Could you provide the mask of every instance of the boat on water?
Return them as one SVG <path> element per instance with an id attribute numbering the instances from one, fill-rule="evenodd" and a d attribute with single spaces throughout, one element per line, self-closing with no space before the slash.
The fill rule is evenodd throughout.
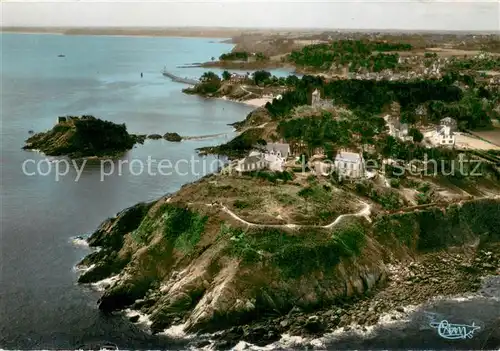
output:
<path id="1" fill-rule="evenodd" d="M 58 57 L 65 57 L 65 55 L 63 54 L 59 54 Z"/>

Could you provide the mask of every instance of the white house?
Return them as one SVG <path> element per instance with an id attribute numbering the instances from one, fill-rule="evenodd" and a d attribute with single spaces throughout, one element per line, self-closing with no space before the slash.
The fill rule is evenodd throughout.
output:
<path id="1" fill-rule="evenodd" d="M 273 171 L 283 171 L 283 167 L 286 161 L 291 153 L 289 144 L 281 143 L 268 143 L 265 147 L 264 157 L 268 164 L 269 169 Z"/>
<path id="2" fill-rule="evenodd" d="M 238 160 L 235 169 L 238 172 L 249 172 L 261 170 L 267 168 L 269 163 L 265 159 L 262 154 L 257 155 L 253 154 L 253 155 L 245 157 L 244 159 Z"/>
<path id="3" fill-rule="evenodd" d="M 334 166 L 336 171 L 340 177 L 355 178 L 359 178 L 364 177 L 365 173 L 365 162 L 362 155 L 358 153 L 343 151 L 337 153 L 334 163 Z"/>
<path id="4" fill-rule="evenodd" d="M 449 146 L 453 147 L 455 144 L 456 139 L 455 134 L 451 129 L 449 126 L 442 125 L 438 127 L 437 128 L 434 135 L 434 139 L 435 143 L 440 145 L 443 146 Z"/>
<path id="5" fill-rule="evenodd" d="M 291 153 L 289 144 L 283 143 L 267 143 L 265 147 L 265 153 L 271 155 L 275 155 L 286 160 L 289 157 Z"/>
<path id="6" fill-rule="evenodd" d="M 245 75 L 241 75 L 237 73 L 232 73 L 230 77 L 230 81 L 234 83 L 239 83 L 245 81 L 245 79 L 248 77 Z"/>

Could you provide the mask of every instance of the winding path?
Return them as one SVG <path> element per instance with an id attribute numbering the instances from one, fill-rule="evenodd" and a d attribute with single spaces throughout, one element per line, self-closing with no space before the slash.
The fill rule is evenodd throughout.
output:
<path id="1" fill-rule="evenodd" d="M 249 222 L 245 220 L 223 205 L 218 203 L 214 204 L 215 205 L 220 206 L 222 210 L 228 214 L 236 220 L 250 227 L 271 228 L 293 229 L 308 228 L 319 228 L 330 229 L 337 225 L 343 218 L 350 217 L 364 217 L 371 222 L 370 216 L 371 210 L 371 206 L 368 204 L 363 202 L 364 208 L 358 212 L 350 214 L 344 214 L 339 216 L 331 223 L 323 226 L 319 225 L 310 225 L 288 224 L 262 224 Z"/>

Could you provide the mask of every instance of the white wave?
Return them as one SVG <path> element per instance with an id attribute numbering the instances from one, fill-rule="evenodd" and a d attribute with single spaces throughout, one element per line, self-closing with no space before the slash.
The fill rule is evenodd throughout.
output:
<path id="1" fill-rule="evenodd" d="M 136 323 L 147 327 L 151 326 L 152 322 L 149 317 L 150 316 L 146 314 L 136 310 L 129 309 L 125 309 L 124 311 L 126 316 L 129 317 L 136 316 L 134 315 L 139 315 L 139 318 L 137 322 Z"/>
<path id="2" fill-rule="evenodd" d="M 77 264 L 74 268 L 75 271 L 80 272 L 83 274 L 92 269 L 95 267 L 95 264 L 90 265 L 92 266 L 78 265 Z"/>
<path id="3" fill-rule="evenodd" d="M 473 300 L 477 298 L 478 297 L 475 293 L 474 295 L 470 294 L 472 295 L 454 297 L 448 298 L 441 298 L 444 300 L 455 302 L 465 302 Z"/>
<path id="4" fill-rule="evenodd" d="M 98 291 L 104 291 L 107 286 L 111 286 L 112 285 L 120 279 L 119 275 L 115 275 L 115 276 L 110 277 L 97 282 L 91 284 L 91 286 L 95 288 Z"/>
<path id="5" fill-rule="evenodd" d="M 264 351 L 268 351 L 273 350 L 277 348 L 284 348 L 286 349 L 299 348 L 301 347 L 310 341 L 310 339 L 299 336 L 292 336 L 288 334 L 282 334 L 280 340 L 265 346 L 260 347 L 243 341 L 241 341 L 235 346 L 234 346 L 232 350 L 247 350 Z"/>
<path id="6" fill-rule="evenodd" d="M 158 334 L 165 335 L 171 338 L 189 340 L 194 338 L 196 336 L 193 334 L 188 334 L 184 331 L 185 325 L 186 324 L 181 324 L 177 325 L 174 325 L 167 329 L 163 332 Z"/>
<path id="7" fill-rule="evenodd" d="M 77 238 L 72 238 L 71 241 L 73 245 L 83 247 L 89 247 L 87 240 L 80 237 L 75 237 Z"/>

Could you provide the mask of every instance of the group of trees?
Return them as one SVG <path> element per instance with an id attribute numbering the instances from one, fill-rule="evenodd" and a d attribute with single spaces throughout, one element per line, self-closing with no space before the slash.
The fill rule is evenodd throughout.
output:
<path id="1" fill-rule="evenodd" d="M 255 56 L 255 60 L 260 61 L 265 61 L 269 59 L 264 53 L 260 52 L 254 53 L 256 54 L 251 54 L 245 51 L 238 51 L 234 52 L 227 53 L 220 55 L 219 59 L 222 61 L 248 61 L 249 58 L 253 55 Z"/>
<path id="2" fill-rule="evenodd" d="M 428 105 L 429 119 L 430 121 L 437 122 L 441 119 L 449 116 L 455 118 L 457 121 L 460 129 L 468 129 L 487 128 L 492 126 L 491 117 L 497 117 L 498 113 L 495 112 L 493 108 L 492 103 L 479 97 L 473 92 L 468 91 L 460 101 L 446 102 L 435 100 L 431 101 Z"/>
<path id="3" fill-rule="evenodd" d="M 324 111 L 319 116 L 286 120 L 280 122 L 277 129 L 278 133 L 293 146 L 298 144 L 304 145 L 308 154 L 312 154 L 315 149 L 320 148 L 324 150 L 328 157 L 334 157 L 337 149 L 347 147 L 356 147 L 359 145 L 364 145 L 375 144 L 377 136 L 385 130 L 385 122 L 382 118 L 367 115 L 362 110 L 358 110 L 342 119 L 334 119 L 330 112 Z"/>
<path id="4" fill-rule="evenodd" d="M 455 59 L 448 65 L 449 69 L 460 70 L 458 71 L 467 70 L 500 70 L 500 57 L 486 55 L 482 58 L 478 57 L 468 58 Z"/>
<path id="5" fill-rule="evenodd" d="M 321 77 L 304 75 L 302 79 L 293 81 L 294 90 L 284 94 L 282 100 L 275 100 L 266 106 L 272 116 L 282 117 L 296 106 L 307 103 L 307 97 L 314 89 L 318 88 L 322 90 L 324 96 L 329 99 L 333 99 L 336 105 L 344 105 L 351 109 L 361 109 L 373 113 L 380 113 L 384 107 L 394 101 L 398 101 L 401 105 L 402 110 L 409 109 L 414 109 L 420 104 L 433 100 L 448 102 L 459 101 L 463 96 L 461 89 L 451 84 L 438 80 L 400 81 L 349 80 L 336 80 L 326 83 Z"/>
<path id="6" fill-rule="evenodd" d="M 333 100 L 336 105 L 342 105 L 352 110 L 359 109 L 372 114 L 378 114 L 393 101 L 397 101 L 401 107 L 401 122 L 416 123 L 421 116 L 417 116 L 416 111 L 417 107 L 423 105 L 426 112 L 426 122 L 438 123 L 443 117 L 451 117 L 456 119 L 461 129 L 474 129 L 491 127 L 491 118 L 498 118 L 498 113 L 494 108 L 500 101 L 500 94 L 497 90 L 487 89 L 482 86 L 468 89 L 464 91 L 454 84 L 453 77 L 447 76 L 440 80 L 434 79 L 407 81 L 335 80 L 327 83 L 322 78 L 305 75 L 300 79 L 286 78 L 285 83 L 294 90 L 284 93 L 282 100 L 274 100 L 265 106 L 275 119 L 285 119 L 294 107 L 307 104 L 312 91 L 317 88 L 321 90 L 325 98 Z M 419 135 L 414 132 L 414 137 L 420 139 Z"/>
<path id="7" fill-rule="evenodd" d="M 203 94 L 201 95 L 208 94 L 212 94 L 218 91 L 221 86 L 221 79 L 218 75 L 211 71 L 203 73 L 200 79 L 200 83 L 195 86 L 192 90 L 194 93 Z"/>
<path id="8" fill-rule="evenodd" d="M 378 72 L 387 69 L 394 69 L 398 67 L 399 56 L 397 53 L 391 54 L 385 54 L 380 52 L 411 50 L 411 45 L 403 43 L 395 43 L 375 42 L 355 40 L 342 40 L 327 44 L 318 44 L 306 46 L 300 50 L 292 51 L 288 58 L 297 65 L 322 69 L 329 69 L 334 62 L 338 66 L 349 66 L 349 71 L 356 71 L 360 68 L 364 68 L 370 71 Z"/>
<path id="9" fill-rule="evenodd" d="M 225 53 L 221 55 L 220 55 L 219 59 L 222 61 L 229 61 L 234 60 L 243 61 L 247 61 L 249 56 L 248 52 L 242 51 L 238 51 L 240 52 L 235 52 Z"/>

